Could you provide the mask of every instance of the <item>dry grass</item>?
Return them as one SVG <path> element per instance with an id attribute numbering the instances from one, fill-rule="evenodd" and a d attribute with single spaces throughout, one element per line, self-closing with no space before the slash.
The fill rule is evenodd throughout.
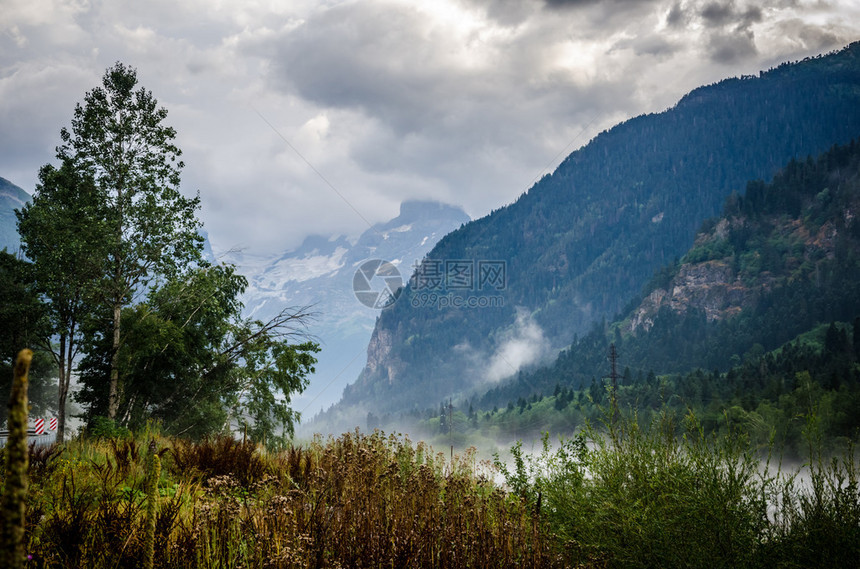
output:
<path id="1" fill-rule="evenodd" d="M 537 511 L 518 497 L 509 496 L 492 482 L 491 466 L 477 462 L 472 452 L 449 461 L 420 443 L 414 445 L 407 438 L 349 433 L 336 439 L 316 440 L 306 448 L 296 447 L 279 454 L 267 454 L 252 445 L 224 438 L 199 443 L 159 440 L 165 467 L 160 480 L 155 542 L 155 567 L 200 568 L 387 567 L 550 567 L 563 565 L 541 527 Z M 143 454 L 137 441 L 76 442 L 44 456 L 30 496 L 27 532 L 28 553 L 33 557 L 30 567 L 139 567 L 143 564 L 146 500 L 144 492 Z"/>

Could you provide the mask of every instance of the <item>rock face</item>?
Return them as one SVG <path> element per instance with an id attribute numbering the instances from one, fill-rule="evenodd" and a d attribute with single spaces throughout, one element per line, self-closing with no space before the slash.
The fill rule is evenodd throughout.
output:
<path id="1" fill-rule="evenodd" d="M 633 333 L 641 327 L 646 331 L 650 329 L 660 308 L 666 306 L 677 312 L 682 312 L 694 307 L 704 312 L 709 321 L 718 320 L 738 314 L 743 308 L 754 304 L 766 285 L 762 284 L 752 287 L 745 286 L 739 277 L 726 260 L 713 260 L 691 265 L 683 265 L 669 287 L 656 289 L 647 296 L 633 314 L 627 329 Z"/>
<path id="2" fill-rule="evenodd" d="M 388 358 L 390 352 L 393 345 L 393 334 L 388 330 L 376 328 L 370 340 L 367 350 L 367 361 L 366 368 L 372 373 L 387 376 L 389 383 L 393 383 L 397 376 L 397 372 L 394 366 Z"/>
<path id="3" fill-rule="evenodd" d="M 722 320 L 736 315 L 746 308 L 753 306 L 777 284 L 796 278 L 803 273 L 817 270 L 817 260 L 834 259 L 839 231 L 832 220 L 825 221 L 819 228 L 809 227 L 803 220 L 781 216 L 753 222 L 743 217 L 723 218 L 711 230 L 700 233 L 691 252 L 686 255 L 668 285 L 655 288 L 643 300 L 630 316 L 624 327 L 626 332 L 649 331 L 660 309 L 666 307 L 677 313 L 695 309 L 704 313 L 708 321 Z M 742 231 L 764 235 L 753 248 L 737 250 L 729 245 L 732 234 Z M 779 263 L 762 266 L 768 248 L 779 259 Z M 847 209 L 843 216 L 849 223 L 853 216 L 852 209 Z M 700 260 L 703 255 L 709 258 Z"/>

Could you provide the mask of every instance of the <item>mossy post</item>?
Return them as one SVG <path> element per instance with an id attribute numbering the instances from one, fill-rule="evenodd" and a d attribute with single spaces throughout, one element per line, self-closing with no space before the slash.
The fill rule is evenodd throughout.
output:
<path id="1" fill-rule="evenodd" d="M 2 542 L 0 546 L 0 567 L 15 569 L 22 568 L 26 555 L 23 540 L 28 481 L 27 477 L 28 463 L 27 429 L 28 417 L 28 373 L 33 354 L 31 350 L 25 349 L 18 354 L 14 370 L 13 380 L 8 408 L 8 436 L 6 444 L 5 487 L 2 498 Z"/>
<path id="2" fill-rule="evenodd" d="M 157 515 L 158 482 L 160 475 L 160 459 L 156 451 L 156 444 L 154 439 L 150 441 L 145 467 L 147 503 L 146 518 L 146 528 L 144 548 L 144 563 L 143 565 L 145 569 L 152 569 L 154 565 L 154 546 Z"/>

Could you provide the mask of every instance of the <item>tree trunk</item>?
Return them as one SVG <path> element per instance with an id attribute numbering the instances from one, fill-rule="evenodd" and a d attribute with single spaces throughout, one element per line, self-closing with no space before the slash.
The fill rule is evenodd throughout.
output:
<path id="1" fill-rule="evenodd" d="M 66 349 L 67 339 L 63 333 L 60 338 L 59 376 L 58 381 L 58 401 L 56 442 L 60 443 L 64 442 L 65 419 L 65 405 L 68 391 L 69 377 L 71 369 L 71 364 L 67 369 L 66 364 Z"/>
<path id="2" fill-rule="evenodd" d="M 115 420 L 118 407 L 118 385 L 119 371 L 118 367 L 120 338 L 121 309 L 122 307 L 121 303 L 115 303 L 113 309 L 113 338 L 110 377 L 108 416 L 109 419 Z"/>

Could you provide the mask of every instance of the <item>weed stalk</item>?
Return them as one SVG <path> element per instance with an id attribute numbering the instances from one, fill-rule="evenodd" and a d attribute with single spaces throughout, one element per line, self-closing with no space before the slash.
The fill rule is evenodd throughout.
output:
<path id="1" fill-rule="evenodd" d="M 26 349 L 19 352 L 14 370 L 13 380 L 9 404 L 8 427 L 8 435 L 6 449 L 5 487 L 2 498 L 2 543 L 0 543 L 0 566 L 15 569 L 23 567 L 25 557 L 24 542 L 25 514 L 28 486 L 28 458 L 27 435 L 28 409 L 28 373 L 33 354 L 31 350 Z"/>
<path id="2" fill-rule="evenodd" d="M 147 455 L 146 468 L 146 493 L 147 499 L 145 540 L 144 547 L 144 569 L 152 569 L 154 562 L 154 549 L 157 514 L 158 482 L 160 475 L 160 459 L 156 451 L 156 444 L 153 438 L 149 445 L 149 451 Z"/>

